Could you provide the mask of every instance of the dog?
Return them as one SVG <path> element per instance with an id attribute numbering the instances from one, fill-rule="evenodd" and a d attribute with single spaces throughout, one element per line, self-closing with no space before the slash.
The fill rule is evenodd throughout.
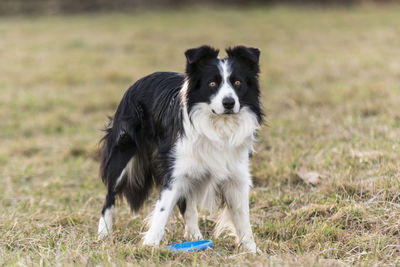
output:
<path id="1" fill-rule="evenodd" d="M 107 188 L 107 193 L 98 228 L 98 238 L 102 239 L 112 231 L 115 200 L 117 196 L 124 196 L 132 211 L 138 212 L 154 186 L 160 188 L 160 194 L 150 218 L 150 226 L 143 239 L 143 245 L 157 247 L 162 239 L 168 218 L 176 205 L 185 220 L 185 238 L 197 240 L 203 238 L 198 226 L 198 218 L 197 205 L 213 209 L 219 204 L 225 207 L 216 225 L 216 235 L 220 234 L 228 224 L 232 226 L 239 246 L 249 252 L 255 253 L 257 249 L 253 236 L 249 215 L 249 191 L 252 184 L 249 168 L 249 161 L 253 148 L 256 132 L 262 123 L 263 117 L 258 79 L 260 50 L 256 48 L 241 46 L 226 48 L 227 58 L 218 58 L 219 51 L 208 45 L 186 50 L 186 74 L 171 72 L 157 72 L 140 79 L 129 88 L 124 95 L 102 138 L 102 151 L 100 173 L 102 179 Z"/>

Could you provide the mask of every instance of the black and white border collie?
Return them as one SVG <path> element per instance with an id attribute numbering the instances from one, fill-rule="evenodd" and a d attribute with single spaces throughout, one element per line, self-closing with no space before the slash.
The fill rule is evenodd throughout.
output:
<path id="1" fill-rule="evenodd" d="M 243 249 L 253 253 L 257 250 L 253 236 L 249 218 L 249 190 L 252 184 L 249 169 L 249 158 L 253 150 L 253 142 L 263 117 L 258 79 L 260 50 L 254 48 L 239 46 L 226 49 L 227 57 L 222 59 L 217 58 L 219 51 L 209 46 L 203 46 L 185 51 L 187 62 L 185 74 L 170 72 L 156 72 L 139 80 L 128 89 L 121 101 L 103 139 L 102 148 L 101 177 L 108 190 L 99 224 L 98 235 L 100 240 L 112 231 L 115 197 L 123 194 L 133 211 L 138 212 L 155 184 L 161 190 L 150 219 L 150 226 L 144 237 L 143 245 L 158 246 L 162 238 L 167 221 L 175 206 L 178 206 L 185 222 L 185 239 L 203 239 L 198 224 L 197 205 L 215 208 L 216 202 L 225 206 L 215 231 L 217 235 L 228 225 L 232 225 L 239 244 Z"/>

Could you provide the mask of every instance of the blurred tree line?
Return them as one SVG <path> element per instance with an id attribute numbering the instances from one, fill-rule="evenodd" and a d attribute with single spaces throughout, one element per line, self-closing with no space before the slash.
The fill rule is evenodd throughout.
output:
<path id="1" fill-rule="evenodd" d="M 231 4 L 236 5 L 263 4 L 276 4 L 280 3 L 297 4 L 314 4 L 323 6 L 326 5 L 353 5 L 363 3 L 381 3 L 396 2 L 399 0 L 201 0 L 203 1 L 195 0 L 0 0 L 0 14 L 46 14 L 69 13 L 79 13 L 84 12 L 107 11 L 132 10 L 136 8 L 154 8 L 158 7 L 165 8 L 171 8 L 192 5 L 208 4 L 227 5 Z"/>

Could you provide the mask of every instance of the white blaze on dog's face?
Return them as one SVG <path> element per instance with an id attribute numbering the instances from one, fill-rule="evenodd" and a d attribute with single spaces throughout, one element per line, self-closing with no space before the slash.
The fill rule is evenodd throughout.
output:
<path id="1" fill-rule="evenodd" d="M 217 92 L 211 96 L 210 105 L 212 112 L 216 114 L 234 114 L 239 112 L 240 106 L 239 99 L 230 81 L 231 69 L 231 65 L 229 59 L 220 59 L 218 64 L 218 68 L 220 75 L 221 79 L 219 84 L 215 81 L 210 82 L 214 87 L 218 87 Z"/>

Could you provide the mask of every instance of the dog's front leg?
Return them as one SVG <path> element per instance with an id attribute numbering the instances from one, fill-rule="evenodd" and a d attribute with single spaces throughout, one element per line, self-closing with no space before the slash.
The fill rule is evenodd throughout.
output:
<path id="1" fill-rule="evenodd" d="M 172 185 L 170 188 L 166 188 L 162 190 L 160 197 L 156 204 L 152 215 L 150 229 L 146 233 L 144 238 L 143 245 L 148 246 L 153 246 L 157 247 L 159 244 L 164 234 L 164 229 L 169 217 L 179 198 L 181 194 L 180 190 L 176 186 Z"/>
<path id="2" fill-rule="evenodd" d="M 249 191 L 251 183 L 249 174 L 246 178 L 242 177 L 238 179 L 231 179 L 224 183 L 223 188 L 223 192 L 229 214 L 235 228 L 238 240 L 239 246 L 251 253 L 256 253 L 257 249 L 256 245 L 254 241 L 253 235 L 250 223 L 249 212 Z"/>
<path id="3" fill-rule="evenodd" d="M 183 215 L 185 222 L 185 233 L 184 235 L 185 239 L 192 240 L 199 240 L 203 238 L 203 237 L 199 229 L 198 222 L 197 201 L 192 197 L 186 199 L 186 209 Z"/>

